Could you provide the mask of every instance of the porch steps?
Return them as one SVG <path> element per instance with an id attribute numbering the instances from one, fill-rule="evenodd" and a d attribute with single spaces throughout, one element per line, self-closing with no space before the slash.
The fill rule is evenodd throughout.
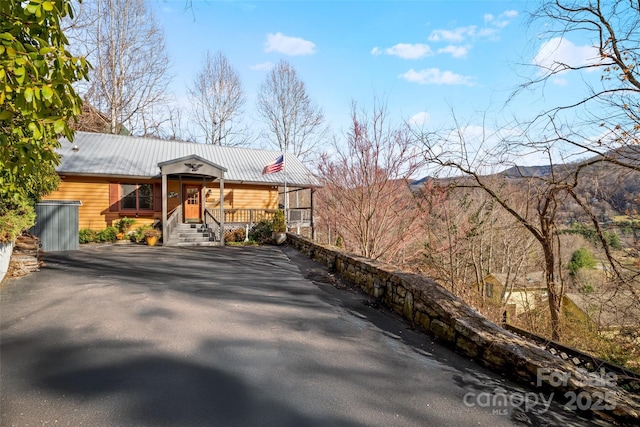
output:
<path id="1" fill-rule="evenodd" d="M 218 245 L 214 235 L 210 228 L 204 228 L 204 224 L 193 223 L 191 224 L 178 224 L 176 228 L 171 232 L 170 241 L 172 242 L 172 246 L 214 246 Z"/>

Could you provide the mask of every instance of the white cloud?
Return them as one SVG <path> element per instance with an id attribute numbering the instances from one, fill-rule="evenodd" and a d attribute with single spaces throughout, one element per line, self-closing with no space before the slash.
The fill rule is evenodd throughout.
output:
<path id="1" fill-rule="evenodd" d="M 448 53 L 452 55 L 452 57 L 457 58 L 465 58 L 468 52 L 468 47 L 462 46 L 458 46 L 450 45 L 440 49 L 439 48 L 438 53 Z"/>
<path id="2" fill-rule="evenodd" d="M 472 35 L 476 38 L 491 38 L 498 35 L 499 30 L 495 28 L 482 28 L 477 32 Z"/>
<path id="3" fill-rule="evenodd" d="M 533 59 L 533 63 L 541 68 L 540 75 L 551 73 L 561 73 L 569 67 L 578 67 L 598 63 L 599 59 L 599 52 L 595 47 L 590 45 L 578 46 L 566 39 L 560 37 L 556 37 L 544 42 Z"/>
<path id="4" fill-rule="evenodd" d="M 432 31 L 428 38 L 430 41 L 439 42 L 460 43 L 468 39 L 491 38 L 496 37 L 500 30 L 510 24 L 512 20 L 518 16 L 518 12 L 514 10 L 507 10 L 496 17 L 492 13 L 487 13 L 483 15 L 484 24 L 488 25 L 480 29 L 475 25 L 462 26 L 454 29 L 437 29 Z"/>
<path id="5" fill-rule="evenodd" d="M 259 63 L 251 66 L 249 67 L 253 70 L 258 70 L 262 71 L 267 70 L 269 70 L 275 65 L 271 62 L 265 62 L 263 63 Z"/>
<path id="6" fill-rule="evenodd" d="M 553 84 L 557 85 L 558 86 L 567 86 L 568 84 L 568 83 L 567 79 L 559 77 L 557 77 L 552 79 Z"/>
<path id="7" fill-rule="evenodd" d="M 371 50 L 371 54 L 376 55 L 385 54 L 399 57 L 405 59 L 417 59 L 433 55 L 433 52 L 428 45 L 419 43 L 413 44 L 403 43 L 399 43 L 389 48 L 382 49 L 375 47 Z"/>
<path id="8" fill-rule="evenodd" d="M 450 71 L 442 71 L 437 68 L 424 69 L 417 71 L 412 68 L 404 74 L 398 76 L 410 82 L 421 84 L 452 85 L 461 85 L 472 86 L 474 85 L 472 77 L 457 74 Z"/>
<path id="9" fill-rule="evenodd" d="M 419 112 L 410 117 L 409 122 L 410 125 L 414 125 L 419 127 L 424 125 L 427 124 L 430 119 L 430 116 L 428 112 Z"/>
<path id="10" fill-rule="evenodd" d="M 439 42 L 440 41 L 455 42 L 453 43 L 465 41 L 465 37 L 466 38 L 474 35 L 477 29 L 478 28 L 474 25 L 469 26 L 456 28 L 452 30 L 438 29 L 432 31 L 428 38 L 431 41 Z"/>
<path id="11" fill-rule="evenodd" d="M 265 43 L 265 52 L 278 52 L 283 54 L 292 56 L 305 55 L 310 55 L 315 53 L 315 45 L 313 42 L 297 37 L 290 37 L 279 32 L 274 34 L 271 33 L 267 34 L 267 40 Z"/>
<path id="12" fill-rule="evenodd" d="M 491 24 L 495 27 L 500 28 L 504 28 L 510 24 L 512 20 L 518 16 L 518 11 L 514 10 L 507 10 L 502 13 L 495 19 L 491 19 Z"/>

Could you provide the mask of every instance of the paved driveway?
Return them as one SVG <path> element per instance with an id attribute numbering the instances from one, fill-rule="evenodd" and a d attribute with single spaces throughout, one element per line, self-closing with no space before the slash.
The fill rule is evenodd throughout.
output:
<path id="1" fill-rule="evenodd" d="M 47 255 L 44 269 L 25 278 L 6 281 L 0 291 L 1 426 L 67 425 L 72 426 L 430 426 L 505 426 L 525 422 L 541 425 L 588 425 L 584 421 L 558 409 L 542 414 L 509 410 L 509 416 L 469 403 L 479 402 L 477 396 L 502 386 L 512 394 L 525 391 L 434 343 L 426 336 L 412 332 L 402 322 L 354 290 L 338 288 L 326 271 L 291 249 L 274 247 L 178 248 L 115 246 L 83 246 L 80 251 Z"/>

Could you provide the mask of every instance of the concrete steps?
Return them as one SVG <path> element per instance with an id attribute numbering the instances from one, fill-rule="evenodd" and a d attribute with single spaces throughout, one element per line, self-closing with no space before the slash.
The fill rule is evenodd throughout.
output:
<path id="1" fill-rule="evenodd" d="M 214 234 L 210 228 L 204 226 L 204 224 L 192 223 L 185 224 L 179 224 L 172 232 L 170 236 L 170 241 L 172 246 L 216 246 L 218 243 L 215 238 Z"/>

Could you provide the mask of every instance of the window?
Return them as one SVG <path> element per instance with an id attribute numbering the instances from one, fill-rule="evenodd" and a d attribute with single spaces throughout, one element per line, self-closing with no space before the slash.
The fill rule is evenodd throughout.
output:
<path id="1" fill-rule="evenodd" d="M 491 283 L 485 283 L 485 294 L 487 298 L 493 298 L 493 284 Z"/>
<path id="2" fill-rule="evenodd" d="M 120 193 L 122 196 L 120 202 L 120 210 L 154 210 L 154 188 L 153 184 L 128 184 L 120 184 Z"/>

